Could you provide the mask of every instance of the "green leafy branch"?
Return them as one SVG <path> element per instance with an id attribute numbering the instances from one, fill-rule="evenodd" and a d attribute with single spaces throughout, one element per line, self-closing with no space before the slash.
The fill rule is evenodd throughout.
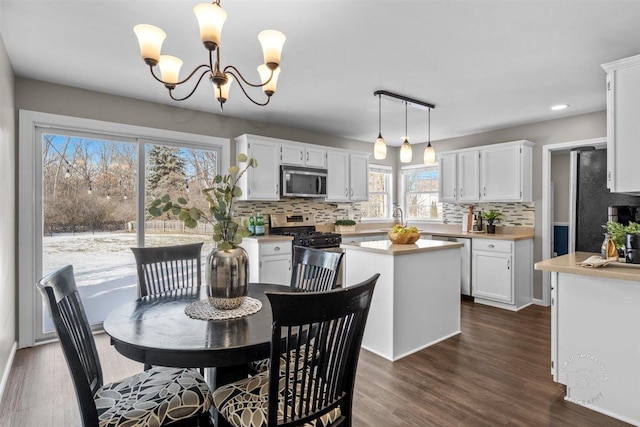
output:
<path id="1" fill-rule="evenodd" d="M 233 218 L 234 208 L 234 201 L 242 195 L 242 190 L 237 184 L 241 178 L 250 167 L 257 167 L 257 160 L 253 158 L 248 159 L 246 155 L 242 153 L 237 156 L 237 162 L 247 164 L 242 170 L 237 166 L 231 166 L 226 175 L 216 175 L 213 187 L 202 190 L 209 207 L 208 213 L 203 212 L 200 208 L 187 206 L 188 201 L 183 197 L 178 198 L 177 201 L 172 201 L 169 194 L 155 200 L 149 206 L 148 211 L 151 216 L 158 217 L 168 212 L 176 216 L 189 228 L 196 228 L 199 221 L 203 220 L 213 225 L 213 240 L 218 243 L 217 247 L 220 251 L 230 249 L 241 243 L 243 238 L 251 234 L 247 228 L 241 225 Z"/>

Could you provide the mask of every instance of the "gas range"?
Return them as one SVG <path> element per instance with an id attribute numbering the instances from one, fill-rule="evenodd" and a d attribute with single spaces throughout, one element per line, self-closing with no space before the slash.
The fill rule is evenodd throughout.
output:
<path id="1" fill-rule="evenodd" d="M 301 246 L 315 248 L 335 248 L 340 246 L 341 240 L 341 235 L 333 232 L 324 232 L 316 231 L 315 217 L 311 214 L 293 214 L 289 215 L 281 214 L 272 214 L 270 217 L 270 234 L 293 236 L 293 246 Z"/>

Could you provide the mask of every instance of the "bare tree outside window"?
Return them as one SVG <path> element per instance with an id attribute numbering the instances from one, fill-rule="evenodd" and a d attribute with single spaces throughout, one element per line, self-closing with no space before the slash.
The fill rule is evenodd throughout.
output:
<path id="1" fill-rule="evenodd" d="M 392 188 L 392 181 L 391 168 L 387 168 L 370 164 L 368 177 L 369 197 L 369 201 L 361 204 L 362 218 L 370 219 L 374 218 L 378 219 L 391 218 Z"/>
<path id="2" fill-rule="evenodd" d="M 421 220 L 428 219 L 433 220 L 442 219 L 442 205 L 438 199 L 438 179 L 439 173 L 437 165 L 432 167 L 408 168 L 402 170 L 405 206 L 405 215 L 409 218 Z"/>

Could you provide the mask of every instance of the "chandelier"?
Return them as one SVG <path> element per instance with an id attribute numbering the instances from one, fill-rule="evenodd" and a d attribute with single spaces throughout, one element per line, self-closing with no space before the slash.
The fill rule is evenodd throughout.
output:
<path id="1" fill-rule="evenodd" d="M 171 99 L 179 102 L 190 98 L 206 75 L 213 85 L 215 97 L 220 104 L 221 110 L 228 97 L 230 87 L 235 78 L 246 97 L 255 104 L 261 106 L 267 105 L 275 92 L 280 69 L 280 61 L 282 48 L 286 38 L 281 32 L 273 30 L 266 30 L 259 33 L 258 38 L 262 47 L 264 63 L 257 68 L 260 78 L 260 83 L 250 83 L 234 65 L 228 65 L 221 69 L 220 60 L 220 42 L 222 27 L 227 18 L 227 13 L 220 5 L 220 0 L 216 0 L 212 3 L 203 3 L 195 5 L 194 10 L 199 25 L 201 41 L 210 54 L 208 64 L 199 65 L 184 79 L 180 81 L 179 74 L 183 61 L 174 56 L 160 54 L 162 44 L 166 36 L 165 32 L 159 28 L 149 24 L 138 24 L 134 28 L 140 47 L 141 57 L 148 66 L 153 77 L 167 88 Z M 177 98 L 174 94 L 174 88 L 190 81 L 196 78 L 194 88 L 185 96 Z M 244 85 L 252 87 L 261 88 L 266 96 L 266 100 L 262 102 L 256 101 L 248 93 Z M 160 69 L 160 78 L 154 70 L 155 65 Z"/>
<path id="2" fill-rule="evenodd" d="M 428 111 L 428 144 L 425 150 L 423 159 L 425 164 L 433 164 L 435 161 L 435 149 L 431 146 L 430 135 L 430 111 L 435 108 L 435 105 L 394 93 L 383 90 L 374 91 L 374 95 L 379 97 L 379 134 L 374 144 L 374 159 L 382 159 L 386 158 L 386 143 L 381 133 L 381 96 L 386 96 L 405 105 L 405 133 L 400 152 L 400 161 L 403 163 L 408 163 L 412 161 L 412 147 L 408 140 L 407 121 L 407 109 L 410 107 Z"/>

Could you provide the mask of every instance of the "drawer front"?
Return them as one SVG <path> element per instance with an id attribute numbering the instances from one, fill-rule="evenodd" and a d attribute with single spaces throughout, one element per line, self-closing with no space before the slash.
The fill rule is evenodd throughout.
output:
<path id="1" fill-rule="evenodd" d="M 263 256 L 273 255 L 288 254 L 292 254 L 292 245 L 291 241 L 284 241 L 280 242 L 265 242 L 260 244 L 260 255 Z"/>
<path id="2" fill-rule="evenodd" d="M 473 239 L 473 250 L 479 250 L 491 252 L 511 253 L 513 249 L 513 242 L 509 241 L 503 241 L 484 239 Z"/>

